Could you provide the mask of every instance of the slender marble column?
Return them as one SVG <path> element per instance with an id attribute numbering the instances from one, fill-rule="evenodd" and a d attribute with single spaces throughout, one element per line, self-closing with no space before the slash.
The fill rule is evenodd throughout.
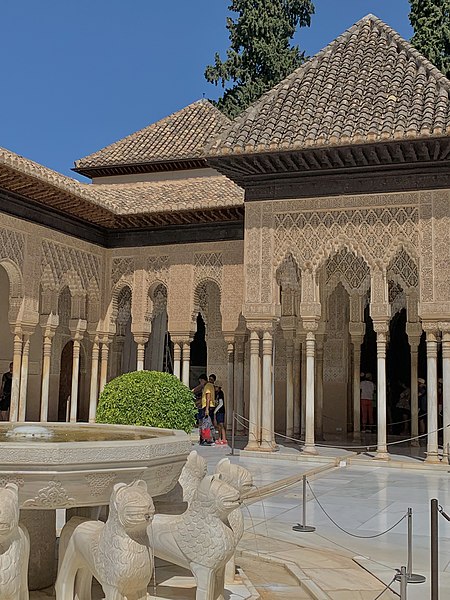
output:
<path id="1" fill-rule="evenodd" d="M 417 438 L 419 434 L 418 402 L 418 347 L 419 341 L 415 341 L 410 338 L 411 371 L 411 381 L 410 385 L 411 403 L 411 438 Z M 411 446 L 420 446 L 420 440 L 416 439 L 411 442 Z"/>
<path id="2" fill-rule="evenodd" d="M 292 339 L 286 339 L 286 367 L 287 371 L 286 376 L 286 436 L 293 437 L 294 433 L 294 343 Z"/>
<path id="3" fill-rule="evenodd" d="M 190 342 L 183 342 L 182 347 L 182 380 L 185 385 L 189 388 L 190 380 Z"/>
<path id="4" fill-rule="evenodd" d="M 99 341 L 96 335 L 93 340 L 91 363 L 90 395 L 89 412 L 89 422 L 95 422 L 96 412 L 98 396 L 98 382 L 99 360 L 99 353 L 100 355 L 99 346 Z"/>
<path id="5" fill-rule="evenodd" d="M 181 343 L 177 342 L 174 342 L 174 375 L 175 376 L 179 379 L 181 379 L 181 354 L 182 352 L 181 347 Z"/>
<path id="6" fill-rule="evenodd" d="M 426 333 L 427 361 L 427 455 L 426 462 L 431 463 L 439 463 L 438 446 L 438 420 L 437 407 L 438 403 L 437 384 L 437 363 L 438 341 L 438 331 L 429 327 L 425 329 Z"/>
<path id="7" fill-rule="evenodd" d="M 261 400 L 260 395 L 260 340 L 258 331 L 252 330 L 250 333 L 250 388 L 249 411 L 249 436 L 248 443 L 246 447 L 247 450 L 255 450 L 259 449 L 261 438 L 261 431 L 260 422 L 261 408 L 260 404 Z"/>
<path id="8" fill-rule="evenodd" d="M 301 405 L 300 409 L 301 415 L 301 421 L 300 426 L 301 438 L 304 439 L 305 438 L 306 424 L 306 404 L 307 382 L 307 361 L 306 340 L 303 340 L 301 347 Z"/>
<path id="9" fill-rule="evenodd" d="M 273 360 L 273 339 L 271 331 L 264 331 L 262 345 L 263 349 L 262 354 L 262 415 L 261 450 L 274 451 L 276 447 L 274 436 L 274 409 L 273 386 L 273 368 L 272 364 Z"/>
<path id="10" fill-rule="evenodd" d="M 442 330 L 442 345 L 443 389 L 442 391 L 443 399 L 443 462 L 450 463 L 450 328 Z"/>
<path id="11" fill-rule="evenodd" d="M 75 334 L 73 341 L 73 352 L 72 375 L 71 397 L 70 410 L 70 422 L 77 422 L 78 397 L 79 381 L 79 376 L 81 337 L 79 334 Z"/>
<path id="12" fill-rule="evenodd" d="M 99 393 L 102 392 L 107 382 L 108 367 L 109 349 L 110 340 L 106 338 L 102 340 L 101 351 L 101 358 L 100 381 L 100 386 Z"/>
<path id="13" fill-rule="evenodd" d="M 241 341 L 237 341 L 235 349 L 235 380 L 234 384 L 235 406 L 235 411 L 237 415 L 244 416 L 244 343 Z M 238 420 L 235 425 L 238 433 L 243 433 L 244 429 L 242 421 Z"/>
<path id="14" fill-rule="evenodd" d="M 145 353 L 145 341 L 140 337 L 136 338 L 135 336 L 135 340 L 137 345 L 137 365 L 136 370 L 139 371 L 143 371 L 144 369 Z"/>
<path id="15" fill-rule="evenodd" d="M 10 416 L 10 421 L 17 422 L 19 410 L 19 393 L 22 353 L 22 332 L 17 328 L 14 333 L 13 358 L 13 371 L 11 395 Z"/>
<path id="16" fill-rule="evenodd" d="M 304 453 L 317 454 L 317 451 L 315 447 L 315 424 L 314 426 L 315 415 L 315 335 L 314 331 L 308 331 L 306 337 L 306 387 L 305 410 L 305 440 Z"/>
<path id="17" fill-rule="evenodd" d="M 24 422 L 26 418 L 27 393 L 28 381 L 29 360 L 30 338 L 29 334 L 25 333 L 23 337 L 23 347 L 21 369 L 20 389 L 19 404 L 19 412 L 18 419 L 20 422 Z"/>
<path id="18" fill-rule="evenodd" d="M 231 429 L 233 418 L 233 411 L 235 411 L 234 377 L 234 365 L 235 361 L 234 357 L 235 353 L 235 347 L 234 343 L 228 343 L 227 348 L 228 361 L 227 376 L 227 392 L 225 397 L 226 409 L 226 426 L 228 430 L 232 430 Z"/>
<path id="19" fill-rule="evenodd" d="M 316 342 L 316 375 L 315 406 L 315 438 L 318 440 L 323 440 L 323 386 L 324 364 L 324 345 L 322 340 Z"/>
<path id="20" fill-rule="evenodd" d="M 361 431 L 361 375 L 361 348 L 362 338 L 356 336 L 352 339 L 353 347 L 353 436 L 356 440 L 360 439 Z"/>
<path id="21" fill-rule="evenodd" d="M 386 385 L 386 356 L 387 336 L 389 329 L 388 323 L 382 322 L 374 322 L 374 327 L 377 337 L 377 429 L 377 450 L 375 458 L 381 460 L 389 460 L 389 455 L 387 445 L 387 408 Z"/>
<path id="22" fill-rule="evenodd" d="M 49 386 L 50 382 L 50 370 L 53 333 L 44 336 L 43 345 L 43 362 L 42 375 L 41 398 L 40 417 L 40 421 L 44 422 L 48 421 Z"/>
<path id="23" fill-rule="evenodd" d="M 294 437 L 298 437 L 300 434 L 300 425 L 301 403 L 301 345 L 299 340 L 295 338 L 294 345 L 294 354 L 293 371 L 294 385 L 293 428 L 293 433 Z"/>

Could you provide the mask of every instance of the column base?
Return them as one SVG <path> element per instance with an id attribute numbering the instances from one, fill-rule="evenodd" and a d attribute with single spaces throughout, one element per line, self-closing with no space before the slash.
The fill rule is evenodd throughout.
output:
<path id="1" fill-rule="evenodd" d="M 261 444 L 258 450 L 262 452 L 273 452 L 278 451 L 279 447 L 278 446 L 275 442 L 270 441 L 262 440 Z"/>
<path id="2" fill-rule="evenodd" d="M 430 464 L 440 464 L 441 462 L 438 453 L 434 452 L 429 452 L 431 453 L 426 452 L 427 456 L 424 462 Z"/>
<path id="3" fill-rule="evenodd" d="M 305 445 L 303 449 L 303 453 L 306 454 L 313 455 L 317 455 L 318 453 L 318 451 L 314 445 Z"/>
<path id="4" fill-rule="evenodd" d="M 255 441 L 249 441 L 245 447 L 244 446 L 244 451 L 258 451 L 260 450 L 260 446 L 259 442 Z"/>
<path id="5" fill-rule="evenodd" d="M 391 460 L 389 453 L 386 451 L 377 451 L 375 456 L 373 460 L 382 460 L 387 461 Z"/>
<path id="6" fill-rule="evenodd" d="M 354 431 L 353 434 L 353 440 L 356 441 L 360 441 L 361 439 L 361 431 Z"/>

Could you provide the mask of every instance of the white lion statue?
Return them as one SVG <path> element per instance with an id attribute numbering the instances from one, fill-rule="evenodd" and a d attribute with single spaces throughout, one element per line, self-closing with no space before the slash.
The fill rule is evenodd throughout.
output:
<path id="1" fill-rule="evenodd" d="M 221 600 L 223 596 L 216 583 L 216 573 L 223 568 L 235 551 L 235 538 L 232 530 L 227 523 L 227 518 L 230 513 L 238 508 L 240 503 L 239 492 L 223 480 L 221 475 L 216 474 L 202 479 L 191 500 L 186 511 L 181 515 L 156 515 L 148 529 L 150 541 L 155 556 L 162 559 L 190 570 L 194 575 L 197 585 L 196 600 Z"/>
<path id="2" fill-rule="evenodd" d="M 153 573 L 153 561 L 149 549 L 147 528 L 154 515 L 154 506 L 144 481 L 137 481 L 128 485 L 121 483 L 115 485 L 111 496 L 109 516 L 106 523 L 98 521 L 85 521 L 80 523 L 80 519 L 74 518 L 64 528 L 61 536 L 60 565 L 55 587 L 57 600 L 89 600 L 91 596 L 92 577 L 95 577 L 102 587 L 106 600 L 147 600 L 147 588 Z"/>
<path id="3" fill-rule="evenodd" d="M 192 451 L 189 455 L 178 480 L 183 490 L 183 501 L 190 505 L 195 493 L 204 477 L 207 475 L 207 463 L 205 459 L 199 455 L 196 451 Z"/>
<path id="4" fill-rule="evenodd" d="M 0 488 L 0 600 L 29 600 L 28 585 L 28 569 L 30 546 L 28 532 L 19 525 L 19 510 L 18 487 L 13 483 L 8 483 L 4 488 Z"/>
<path id="5" fill-rule="evenodd" d="M 228 458 L 223 458 L 216 466 L 215 472 L 221 475 L 225 481 L 239 492 L 241 501 L 249 493 L 254 486 L 251 473 L 245 468 L 239 465 L 231 463 Z M 217 593 L 218 597 L 223 594 L 225 581 L 232 583 L 235 577 L 235 558 L 233 554 L 224 569 L 219 571 L 216 578 Z M 244 534 L 244 520 L 241 508 L 231 512 L 228 516 L 228 523 L 233 532 L 236 547 Z"/>

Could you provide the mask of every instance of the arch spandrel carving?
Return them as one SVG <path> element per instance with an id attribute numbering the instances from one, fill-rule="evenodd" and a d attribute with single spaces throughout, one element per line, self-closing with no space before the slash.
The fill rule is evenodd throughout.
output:
<path id="1" fill-rule="evenodd" d="M 318 268 L 332 252 L 336 252 L 343 246 L 365 259 L 370 268 L 386 266 L 386 256 L 398 249 L 399 240 L 415 248 L 419 246 L 419 212 L 417 206 L 387 206 L 374 208 L 299 211 L 287 213 L 279 211 L 274 213 L 274 226 L 275 256 L 278 261 L 288 252 L 292 252 L 301 267 Z"/>
<path id="2" fill-rule="evenodd" d="M 408 251 L 402 246 L 391 259 L 387 271 L 387 275 L 388 279 L 396 283 L 404 289 L 407 290 L 418 290 L 419 282 L 419 270 L 417 264 L 417 259 L 413 259 Z"/>
<path id="3" fill-rule="evenodd" d="M 370 286 L 370 271 L 369 266 L 363 257 L 359 256 L 344 247 L 329 256 L 324 265 L 324 273 L 325 285 L 331 292 L 340 282 L 349 295 L 356 291 L 362 295 L 367 292 Z"/>

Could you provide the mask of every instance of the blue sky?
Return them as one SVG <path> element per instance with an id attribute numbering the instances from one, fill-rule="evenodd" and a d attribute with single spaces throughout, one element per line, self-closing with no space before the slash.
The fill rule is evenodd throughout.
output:
<path id="1" fill-rule="evenodd" d="M 203 76 L 205 66 L 211 62 L 217 50 L 223 56 L 228 45 L 225 22 L 229 0 L 176 0 L 161 2 L 154 0 L 39 0 L 3 0 L 0 25 L 0 51 L 2 58 L 0 105 L 0 145 L 72 177 L 72 162 L 203 97 L 216 98 L 221 90 L 207 83 Z M 311 56 L 367 13 L 374 13 L 409 40 L 412 34 L 408 20 L 409 0 L 315 0 L 316 11 L 310 29 L 301 29 L 295 40 Z"/>

